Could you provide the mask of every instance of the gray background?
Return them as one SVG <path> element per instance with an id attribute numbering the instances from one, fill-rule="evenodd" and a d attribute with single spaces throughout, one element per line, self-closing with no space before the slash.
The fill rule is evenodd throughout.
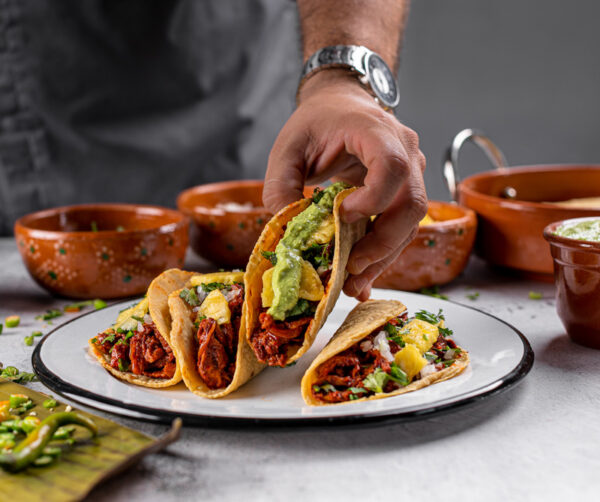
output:
<path id="1" fill-rule="evenodd" d="M 441 158 L 453 136 L 465 127 L 481 128 L 502 148 L 510 165 L 571 162 L 600 163 L 600 57 L 599 2 L 591 0 L 515 0 L 493 1 L 469 0 L 413 0 L 402 56 L 400 78 L 402 95 L 399 113 L 400 119 L 420 134 L 422 149 L 427 158 L 426 184 L 430 198 L 447 200 L 449 196 L 441 177 Z M 466 146 L 461 161 L 463 175 L 491 168 L 486 159 L 472 146 Z"/>

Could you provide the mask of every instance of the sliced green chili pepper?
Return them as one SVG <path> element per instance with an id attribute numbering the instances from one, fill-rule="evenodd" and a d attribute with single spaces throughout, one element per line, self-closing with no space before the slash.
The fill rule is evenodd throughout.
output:
<path id="1" fill-rule="evenodd" d="M 43 403 L 43 407 L 47 409 L 55 408 L 58 404 L 56 400 L 52 398 L 47 398 Z"/>
<path id="2" fill-rule="evenodd" d="M 42 457 L 44 449 L 59 427 L 69 424 L 75 424 L 80 425 L 88 429 L 94 437 L 97 435 L 97 426 L 92 420 L 77 412 L 58 412 L 44 419 L 38 427 L 33 431 L 10 452 L 0 452 L 0 466 L 6 470 L 12 472 L 20 471 Z"/>
<path id="3" fill-rule="evenodd" d="M 16 408 L 29 401 L 30 399 L 27 395 L 21 394 L 11 394 L 9 397 L 9 404 L 10 408 Z"/>
<path id="4" fill-rule="evenodd" d="M 9 316 L 5 318 L 5 323 L 8 328 L 13 328 L 18 326 L 20 322 L 20 317 L 16 315 L 12 315 L 14 316 Z"/>
<path id="5" fill-rule="evenodd" d="M 104 308 L 108 305 L 107 304 L 104 300 L 100 299 L 97 299 L 93 300 L 93 305 L 95 310 L 99 310 Z"/>

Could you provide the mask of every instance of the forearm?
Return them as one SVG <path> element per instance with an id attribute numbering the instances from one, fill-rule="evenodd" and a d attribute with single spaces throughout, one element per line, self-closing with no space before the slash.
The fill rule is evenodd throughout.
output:
<path id="1" fill-rule="evenodd" d="M 409 0 L 297 0 L 301 22 L 303 54 L 304 61 L 320 48 L 332 45 L 362 45 L 378 53 L 391 68 L 397 68 L 398 55 L 409 7 Z"/>

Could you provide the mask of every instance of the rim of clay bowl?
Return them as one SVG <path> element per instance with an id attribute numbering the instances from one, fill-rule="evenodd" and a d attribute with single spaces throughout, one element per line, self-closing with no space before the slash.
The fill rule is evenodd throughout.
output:
<path id="1" fill-rule="evenodd" d="M 544 238 L 551 244 L 559 245 L 560 246 L 588 250 L 596 253 L 600 253 L 600 242 L 583 240 L 581 239 L 574 239 L 557 235 L 554 232 L 556 228 L 566 223 L 570 223 L 591 220 L 600 220 L 600 216 L 586 216 L 588 217 L 571 218 L 553 222 L 546 226 L 543 231 Z"/>
<path id="2" fill-rule="evenodd" d="M 188 217 L 179 210 L 153 205 L 118 203 L 92 203 L 90 204 L 82 204 L 61 206 L 30 213 L 18 219 L 14 226 L 15 235 L 18 230 L 28 232 L 33 238 L 48 239 L 64 238 L 87 239 L 119 238 L 120 237 L 153 233 L 169 233 L 189 224 Z M 72 212 L 89 209 L 102 210 L 116 210 L 150 214 L 162 214 L 169 217 L 174 221 L 153 227 L 143 229 L 103 230 L 68 231 L 39 229 L 29 226 L 33 221 L 64 212 Z"/>
<path id="3" fill-rule="evenodd" d="M 516 166 L 511 166 L 505 169 L 501 170 L 488 171 L 471 175 L 467 177 L 459 183 L 459 192 L 467 195 L 498 204 L 504 208 L 510 208 L 516 210 L 525 210 L 532 211 L 542 209 L 548 211 L 563 212 L 567 210 L 584 215 L 589 215 L 590 211 L 595 209 L 585 208 L 569 207 L 557 206 L 551 203 L 516 200 L 507 199 L 483 193 L 471 188 L 470 183 L 477 181 L 482 178 L 495 177 L 500 177 L 513 174 L 530 173 L 541 173 L 550 170 L 561 170 L 565 171 L 582 170 L 600 170 L 600 165 L 596 164 L 534 164 L 536 165 Z"/>
<path id="4" fill-rule="evenodd" d="M 244 186 L 242 187 L 261 187 L 265 184 L 263 180 L 232 180 L 228 181 L 218 182 L 199 185 L 186 189 L 179 193 L 176 200 L 176 205 L 180 211 L 189 216 L 193 216 L 194 214 L 211 215 L 240 214 L 261 215 L 266 213 L 271 214 L 264 206 L 258 207 L 254 206 L 250 208 L 239 211 L 230 211 L 225 209 L 208 206 L 191 205 L 187 200 L 194 195 L 214 194 L 234 187 Z"/>
<path id="5" fill-rule="evenodd" d="M 433 203 L 435 205 L 451 207 L 462 212 L 462 216 L 445 220 L 435 220 L 433 223 L 419 226 L 418 233 L 422 233 L 430 231 L 436 232 L 443 231 L 450 231 L 459 226 L 476 226 L 477 222 L 476 213 L 471 209 L 464 206 L 449 202 L 444 201 L 430 200 L 429 204 Z"/>

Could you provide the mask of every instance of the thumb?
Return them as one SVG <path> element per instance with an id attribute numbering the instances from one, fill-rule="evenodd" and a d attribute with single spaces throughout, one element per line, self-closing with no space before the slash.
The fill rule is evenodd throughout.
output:
<path id="1" fill-rule="evenodd" d="M 276 140 L 269 156 L 263 191 L 263 203 L 269 212 L 275 213 L 287 205 L 303 197 L 303 191 L 306 175 L 305 152 L 305 140 L 290 138 L 283 130 Z"/>

